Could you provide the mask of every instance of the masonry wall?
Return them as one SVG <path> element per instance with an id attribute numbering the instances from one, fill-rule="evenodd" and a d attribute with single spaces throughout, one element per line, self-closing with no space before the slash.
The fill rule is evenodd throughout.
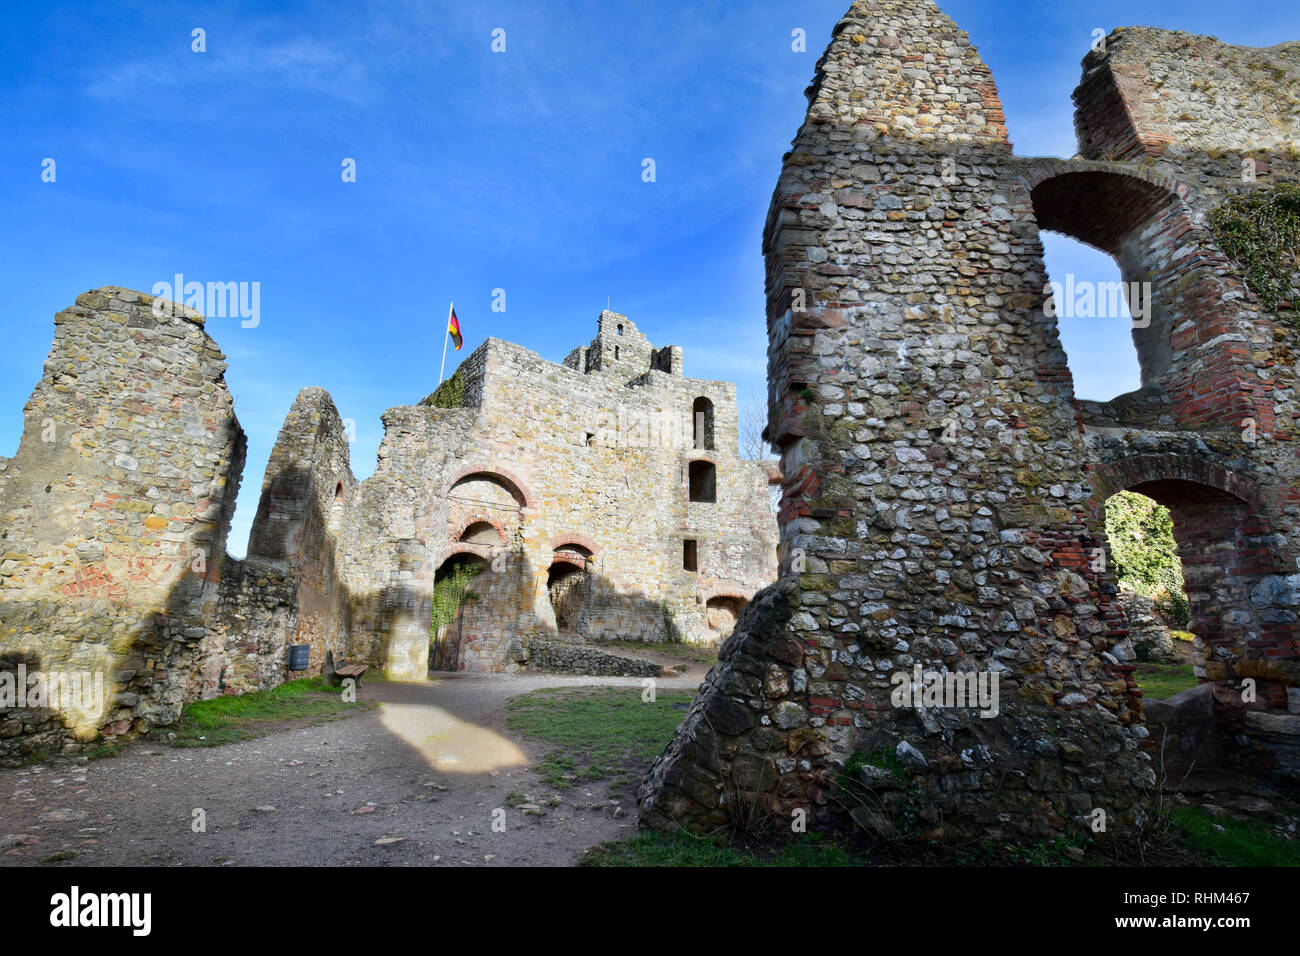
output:
<path id="1" fill-rule="evenodd" d="M 1105 810 L 1113 832 L 1142 820 L 1142 790 L 1154 777 L 1142 750 L 1141 704 L 1130 670 L 1107 651 L 1126 634 L 1113 576 L 1089 560 L 1105 536 L 1091 499 L 1068 369 L 1053 322 L 1043 311 L 1045 275 L 1029 189 L 1012 155 L 993 79 L 963 34 L 929 2 L 854 3 L 817 67 L 806 120 L 785 160 L 764 235 L 768 296 L 770 437 L 782 448 L 781 573 L 779 583 L 752 601 L 673 741 L 654 767 L 642 805 L 642 822 L 659 828 L 785 828 L 800 809 L 819 825 L 843 821 L 854 791 L 841 777 L 851 758 L 900 767 L 909 784 L 852 808 L 857 822 L 891 835 L 1033 834 L 1080 823 L 1095 810 Z M 894 706 L 893 678 L 922 671 L 999 675 L 999 715 L 983 719 L 973 709 Z"/>
<path id="2" fill-rule="evenodd" d="M 1144 28 L 1113 31 L 1103 50 L 1084 57 L 1084 77 L 1074 97 L 1081 152 L 1090 159 L 1124 159 L 1124 172 L 1162 186 L 1161 214 L 1134 221 L 1118 258 L 1132 279 L 1156 278 L 1159 306 L 1153 328 L 1133 333 L 1143 369 L 1147 408 L 1163 407 L 1158 419 L 1113 415 L 1114 403 L 1080 410 L 1096 463 L 1094 477 L 1101 498 L 1122 486 L 1139 490 L 1171 508 L 1202 656 L 1196 673 L 1213 683 L 1213 705 L 1220 739 L 1202 749 L 1202 766 L 1211 760 L 1248 770 L 1295 775 L 1300 767 L 1300 720 L 1294 712 L 1300 677 L 1300 463 L 1297 459 L 1297 333 L 1295 319 L 1268 313 L 1217 244 L 1208 223 L 1214 210 L 1227 199 L 1299 179 L 1300 42 L 1261 49 L 1230 46 L 1213 38 Z M 1087 197 L 1095 207 L 1107 205 L 1105 190 Z M 1256 683 L 1254 700 L 1242 694 L 1247 678 Z"/>
<path id="3" fill-rule="evenodd" d="M 339 659 L 346 657 L 352 602 L 337 562 L 337 546 L 358 485 L 350 470 L 348 437 L 334 403 L 322 388 L 302 388 L 289 411 L 268 462 L 240 582 L 242 587 L 264 588 L 258 581 L 286 580 L 290 594 L 284 603 L 291 611 L 267 615 L 259 640 L 238 632 L 241 610 L 257 603 L 233 589 L 225 602 L 233 643 L 253 649 L 254 659 L 287 659 L 289 644 L 310 646 L 308 670 L 287 676 L 313 676 L 321 673 L 327 648 Z M 268 602 L 278 588 L 268 583 Z M 241 624 L 247 626 L 246 609 Z"/>
<path id="4" fill-rule="evenodd" d="M 0 752 L 6 756 L 104 735 L 113 736 L 172 721 L 184 703 L 203 692 L 205 663 L 222 639 L 208 628 L 223 571 L 225 542 L 246 444 L 224 381 L 225 360 L 197 313 L 177 306 L 175 316 L 155 317 L 152 297 L 114 286 L 85 293 L 55 317 L 55 335 L 44 373 L 25 408 L 22 440 L 0 483 L 0 647 L 5 661 L 49 672 L 88 672 L 102 675 L 106 701 L 102 713 L 48 709 L 0 712 Z"/>

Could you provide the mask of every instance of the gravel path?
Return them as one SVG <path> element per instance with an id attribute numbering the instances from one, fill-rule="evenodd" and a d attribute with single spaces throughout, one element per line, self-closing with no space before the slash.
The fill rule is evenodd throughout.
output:
<path id="1" fill-rule="evenodd" d="M 57 760 L 26 768 L 0 770 L 0 865 L 267 865 L 573 865 L 583 850 L 601 841 L 634 834 L 636 815 L 631 796 L 611 801 L 604 783 L 584 783 L 566 791 L 553 792 L 530 768 L 549 748 L 505 729 L 504 706 L 509 698 L 543 687 L 589 685 L 622 686 L 639 695 L 640 679 L 532 675 L 521 677 L 450 675 L 430 683 L 363 683 L 359 697 L 378 701 L 378 707 L 316 726 L 290 725 L 254 740 L 208 748 L 174 749 L 149 740 L 131 745 L 119 757 L 88 761 Z M 660 689 L 696 689 L 705 668 L 695 665 L 684 676 L 659 680 Z M 508 794 L 531 796 L 537 812 L 507 806 Z M 505 809 L 505 832 L 493 832 L 493 810 Z M 194 832 L 195 809 L 204 811 L 207 832 Z"/>

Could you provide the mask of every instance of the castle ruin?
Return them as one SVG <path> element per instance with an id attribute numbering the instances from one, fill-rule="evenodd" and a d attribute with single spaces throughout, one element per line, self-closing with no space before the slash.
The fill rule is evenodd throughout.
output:
<path id="1" fill-rule="evenodd" d="M 511 343 L 488 338 L 428 400 L 388 410 L 375 473 L 360 483 L 351 473 L 346 428 L 327 392 L 309 387 L 297 395 L 270 455 L 245 559 L 229 558 L 224 547 L 247 445 L 224 382 L 225 360 L 196 311 L 113 286 L 84 294 L 55 318 L 55 339 L 43 376 L 26 408 L 24 433 L 15 458 L 0 461 L 0 671 L 104 673 L 109 705 L 101 715 L 43 706 L 9 708 L 0 722 L 0 752 L 14 754 L 169 724 L 189 700 L 276 686 L 288 678 L 289 647 L 308 648 L 304 674 L 321 674 L 326 652 L 383 668 L 395 678 L 425 678 L 431 670 L 509 671 L 527 667 L 600 673 L 659 674 L 660 666 L 599 649 L 610 640 L 719 642 L 753 594 L 776 578 L 777 530 L 767 495 L 775 464 L 739 458 L 735 386 L 683 377 L 681 348 L 656 349 L 626 316 L 602 311 L 596 338 L 557 365 Z M 482 571 L 456 599 L 452 622 L 430 633 L 439 574 L 467 566 Z"/>

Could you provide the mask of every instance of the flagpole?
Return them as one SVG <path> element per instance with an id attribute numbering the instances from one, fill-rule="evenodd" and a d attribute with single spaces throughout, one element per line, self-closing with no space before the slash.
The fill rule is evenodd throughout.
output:
<path id="1" fill-rule="evenodd" d="M 444 348 L 442 356 L 442 363 L 440 369 L 439 387 L 442 385 L 445 369 L 445 362 L 447 347 L 447 343 L 450 337 L 450 319 L 454 309 L 454 301 L 449 304 L 449 313 L 444 332 Z"/>

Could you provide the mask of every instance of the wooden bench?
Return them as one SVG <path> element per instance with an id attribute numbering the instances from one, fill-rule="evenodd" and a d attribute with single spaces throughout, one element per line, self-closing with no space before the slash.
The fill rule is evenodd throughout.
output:
<path id="1" fill-rule="evenodd" d="M 346 679 L 353 678 L 359 687 L 362 675 L 368 670 L 368 666 L 363 664 L 350 664 L 343 659 L 335 663 L 332 651 L 327 648 L 325 656 L 324 671 L 323 675 L 328 683 L 339 685 Z"/>
<path id="2" fill-rule="evenodd" d="M 354 678 L 358 686 L 360 685 L 362 676 L 368 669 L 368 665 L 360 664 L 350 664 L 345 661 L 342 661 L 335 665 L 334 670 L 335 674 L 340 681 L 349 678 Z"/>

